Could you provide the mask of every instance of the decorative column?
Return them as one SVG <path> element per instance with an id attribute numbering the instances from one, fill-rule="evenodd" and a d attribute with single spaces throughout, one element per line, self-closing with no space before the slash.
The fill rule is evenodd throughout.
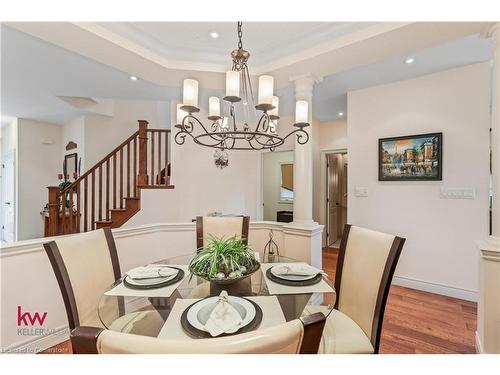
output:
<path id="1" fill-rule="evenodd" d="M 292 223 L 302 225 L 317 225 L 313 220 L 312 214 L 313 212 L 313 180 L 312 131 L 312 99 L 315 80 L 310 74 L 291 78 L 295 85 L 296 100 L 304 100 L 308 102 L 308 122 L 310 126 L 304 129 L 309 133 L 309 140 L 306 144 L 301 145 L 296 142 L 294 146 L 294 201 L 293 205 L 294 219 Z"/>
<path id="2" fill-rule="evenodd" d="M 322 268 L 322 236 L 323 226 L 313 221 L 313 153 L 312 102 L 313 88 L 315 83 L 320 81 L 309 74 L 290 79 L 295 84 L 296 100 L 304 100 L 308 102 L 308 122 L 310 126 L 303 129 L 309 133 L 309 140 L 306 144 L 302 145 L 295 142 L 294 147 L 294 199 L 293 206 L 294 218 L 293 222 L 283 226 L 283 241 L 284 245 L 283 254 L 290 257 L 307 262 L 319 268 Z"/>
<path id="3" fill-rule="evenodd" d="M 492 37 L 494 57 L 493 66 L 492 95 L 491 149 L 492 155 L 492 176 L 493 186 L 492 209 L 492 235 L 486 240 L 476 242 L 479 249 L 479 290 L 476 341 L 476 349 L 478 353 L 500 354 L 500 107 L 500 23 L 496 23 L 491 29 L 488 36 Z"/>

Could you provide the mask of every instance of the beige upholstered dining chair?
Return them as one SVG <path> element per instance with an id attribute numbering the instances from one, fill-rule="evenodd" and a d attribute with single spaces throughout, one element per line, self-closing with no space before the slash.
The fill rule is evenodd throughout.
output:
<path id="1" fill-rule="evenodd" d="M 110 227 L 98 230 L 63 237 L 45 244 L 43 244 L 52 266 L 61 291 L 67 314 L 70 330 L 80 326 L 104 327 L 98 315 L 98 305 L 100 299 L 113 283 L 121 277 L 119 262 L 115 244 Z M 123 308 L 118 299 L 117 305 L 109 308 L 116 309 L 116 313 L 110 311 L 109 317 L 114 315 L 118 318 L 110 325 L 113 329 L 132 333 L 134 324 L 152 319 L 162 319 L 156 311 L 142 311 L 129 314 L 123 314 Z"/>
<path id="2" fill-rule="evenodd" d="M 303 318 L 294 320 L 277 326 L 240 334 L 218 338 L 187 340 L 181 340 L 161 339 L 106 330 L 90 327 L 79 327 L 73 330 L 70 337 L 74 352 L 80 354 L 313 354 L 317 353 L 325 321 L 325 315 L 318 313 Z"/>
<path id="3" fill-rule="evenodd" d="M 249 228 L 249 216 L 219 217 L 204 217 L 198 216 L 196 220 L 197 249 L 204 246 L 209 235 L 230 237 L 235 236 L 241 236 L 245 244 L 247 245 Z"/>
<path id="4" fill-rule="evenodd" d="M 370 354 L 379 352 L 381 332 L 385 308 L 391 282 L 405 239 L 391 235 L 355 226 L 346 225 L 342 236 L 336 271 L 335 286 L 337 293 L 337 299 L 333 310 L 327 319 L 320 348 L 320 353 Z M 321 306 L 308 306 L 307 309 L 310 313 L 322 310 Z"/>

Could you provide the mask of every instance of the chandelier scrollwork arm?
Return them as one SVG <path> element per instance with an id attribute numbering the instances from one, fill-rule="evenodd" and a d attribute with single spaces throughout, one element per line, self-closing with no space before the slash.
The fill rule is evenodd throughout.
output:
<path id="1" fill-rule="evenodd" d="M 268 150 L 273 151 L 284 144 L 287 139 L 295 133 L 297 144 L 306 144 L 310 138 L 309 134 L 304 128 L 310 125 L 308 121 L 308 103 L 304 101 L 297 101 L 295 129 L 283 137 L 278 134 L 278 112 L 279 98 L 273 95 L 273 77 L 267 75 L 259 77 L 259 102 L 255 105 L 248 66 L 250 53 L 243 48 L 242 39 L 242 23 L 238 21 L 238 47 L 231 52 L 232 62 L 232 70 L 226 73 L 226 95 L 222 99 L 230 105 L 225 116 L 221 112 L 220 99 L 213 96 L 209 98 L 209 111 L 208 118 L 211 122 L 206 127 L 196 115 L 200 110 L 198 106 L 198 81 L 189 78 L 184 81 L 184 103 L 178 106 L 178 124 L 174 126 L 179 129 L 174 138 L 175 142 L 180 145 L 184 144 L 188 135 L 196 144 L 217 149 L 214 155 L 216 165 L 221 168 L 228 166 L 228 157 L 227 150 Z M 236 115 L 235 105 L 240 102 L 243 104 L 243 112 L 246 117 L 242 125 L 238 126 Z M 247 110 L 252 107 L 261 112 L 256 123 L 251 126 L 248 122 L 249 114 Z"/>

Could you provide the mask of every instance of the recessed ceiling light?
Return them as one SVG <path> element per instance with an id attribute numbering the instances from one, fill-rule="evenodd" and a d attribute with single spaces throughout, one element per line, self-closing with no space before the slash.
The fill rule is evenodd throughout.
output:
<path id="1" fill-rule="evenodd" d="M 138 79 L 138 77 L 137 76 L 133 76 L 133 75 L 129 77 L 131 81 L 132 80 L 133 81 L 137 81 Z"/>
<path id="2" fill-rule="evenodd" d="M 342 116 L 345 114 L 342 112 L 338 112 L 338 116 Z"/>
<path id="3" fill-rule="evenodd" d="M 415 62 L 415 59 L 412 57 L 408 57 L 410 58 L 406 58 L 404 61 L 405 64 L 411 64 Z"/>
<path id="4" fill-rule="evenodd" d="M 219 37 L 219 33 L 215 31 L 211 31 L 210 33 L 209 31 L 209 36 L 214 39 L 220 38 Z"/>

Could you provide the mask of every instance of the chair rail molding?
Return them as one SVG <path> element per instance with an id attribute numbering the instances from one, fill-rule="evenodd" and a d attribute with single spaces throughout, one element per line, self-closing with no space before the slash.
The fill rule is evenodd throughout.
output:
<path id="1" fill-rule="evenodd" d="M 486 240 L 475 241 L 479 251 L 479 289 L 478 312 L 476 338 L 476 349 L 478 353 L 493 354 L 500 354 L 500 238 L 492 236 Z"/>

